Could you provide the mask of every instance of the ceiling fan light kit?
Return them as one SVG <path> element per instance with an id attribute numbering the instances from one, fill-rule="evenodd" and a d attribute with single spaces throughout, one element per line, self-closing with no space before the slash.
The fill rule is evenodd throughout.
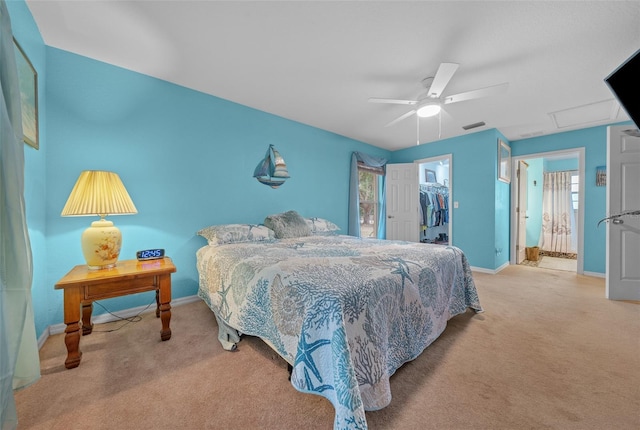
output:
<path id="1" fill-rule="evenodd" d="M 438 104 L 427 104 L 417 109 L 416 113 L 418 116 L 423 118 L 430 117 L 437 115 L 441 110 L 441 106 Z"/>

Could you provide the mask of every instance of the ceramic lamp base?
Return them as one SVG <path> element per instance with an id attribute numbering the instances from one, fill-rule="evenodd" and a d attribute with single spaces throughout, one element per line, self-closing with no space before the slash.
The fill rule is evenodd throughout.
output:
<path id="1" fill-rule="evenodd" d="M 103 219 L 92 222 L 91 226 L 83 232 L 81 241 L 82 245 L 82 250 L 87 264 L 90 269 L 104 269 L 114 267 L 118 259 L 121 247 L 122 239 L 121 233 L 119 229 L 113 225 L 113 222 Z"/>

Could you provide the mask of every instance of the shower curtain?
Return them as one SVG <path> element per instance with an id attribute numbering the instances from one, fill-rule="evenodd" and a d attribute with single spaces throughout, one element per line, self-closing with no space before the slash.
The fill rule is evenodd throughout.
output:
<path id="1" fill-rule="evenodd" d="M 543 189 L 543 209 L 542 230 L 539 247 L 543 251 L 564 254 L 575 254 L 577 251 L 577 238 L 575 228 L 575 217 L 571 197 L 571 180 L 572 172 L 568 171 L 561 172 L 548 172 L 544 173 Z"/>

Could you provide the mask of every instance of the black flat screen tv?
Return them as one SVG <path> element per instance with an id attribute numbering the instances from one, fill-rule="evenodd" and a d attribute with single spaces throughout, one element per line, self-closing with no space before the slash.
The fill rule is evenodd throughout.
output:
<path id="1" fill-rule="evenodd" d="M 620 103 L 636 126 L 640 128 L 640 50 L 638 50 L 607 77 L 606 76 L 605 81 Z"/>

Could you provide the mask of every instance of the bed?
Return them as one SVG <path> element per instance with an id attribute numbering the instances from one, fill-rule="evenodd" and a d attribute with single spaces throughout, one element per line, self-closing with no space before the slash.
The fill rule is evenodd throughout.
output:
<path id="1" fill-rule="evenodd" d="M 337 226 L 326 220 L 302 218 L 309 229 L 294 229 L 271 222 L 268 216 L 264 225 L 235 225 L 212 226 L 197 232 L 209 241 L 197 251 L 197 267 L 199 275 L 199 295 L 213 311 L 219 326 L 218 339 L 226 350 L 233 350 L 243 334 L 259 337 L 290 364 L 292 385 L 299 391 L 321 395 L 330 400 L 335 409 L 334 428 L 367 429 L 365 411 L 382 409 L 391 402 L 389 379 L 401 365 L 414 359 L 443 332 L 449 319 L 470 309 L 482 311 L 470 268 L 464 253 L 454 246 L 433 245 L 398 241 L 363 239 L 337 234 Z"/>

